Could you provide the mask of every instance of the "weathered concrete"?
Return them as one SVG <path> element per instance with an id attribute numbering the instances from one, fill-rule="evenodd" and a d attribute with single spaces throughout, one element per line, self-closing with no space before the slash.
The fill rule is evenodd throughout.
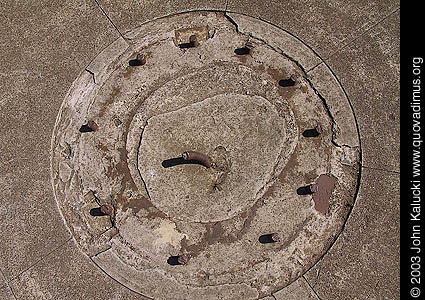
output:
<path id="1" fill-rule="evenodd" d="M 49 170 L 49 152 L 52 130 L 62 99 L 73 80 L 99 51 L 119 37 L 92 1 L 69 1 L 59 6 L 49 3 L 18 3 L 13 1 L 1 4 L 2 14 L 5 18 L 1 25 L 3 34 L 0 49 L 2 53 L 0 67 L 1 94 L 0 99 L 0 127 L 1 135 L 0 152 L 2 157 L 0 164 L 0 198 L 4 199 L 0 205 L 0 214 L 3 224 L 0 236 L 2 243 L 0 250 L 0 265 L 9 281 L 69 238 L 69 234 L 58 214 L 51 188 Z"/>
<path id="2" fill-rule="evenodd" d="M 399 299 L 400 245 L 399 204 L 399 176 L 389 172 L 372 170 L 365 168 L 362 175 L 363 179 L 360 188 L 358 198 L 342 234 L 322 260 L 308 272 L 305 276 L 321 299 L 334 299 L 349 300 L 358 298 L 374 300 L 383 299 Z"/>
<path id="3" fill-rule="evenodd" d="M 105 50 L 74 83 L 62 106 L 54 134 L 52 149 L 52 175 L 57 200 L 71 231 L 85 252 L 111 276 L 140 293 L 152 298 L 169 298 L 171 291 L 154 288 L 156 281 L 167 282 L 166 286 L 175 287 L 174 299 L 186 299 L 189 295 L 214 298 L 223 296 L 235 290 L 233 298 L 256 299 L 288 284 L 305 272 L 326 250 L 339 231 L 353 202 L 358 178 L 359 157 L 358 138 L 346 135 L 355 132 L 351 108 L 343 93 L 325 100 L 318 89 L 306 77 L 305 68 L 286 53 L 285 43 L 276 48 L 270 36 L 265 39 L 239 31 L 239 26 L 220 13 L 198 12 L 174 16 L 149 23 L 126 34 L 128 45 L 118 41 Z M 208 169 L 199 165 L 165 166 L 168 161 L 177 159 L 184 151 L 199 151 L 210 156 L 215 166 Z M 87 211 L 107 202 L 116 208 L 111 220 L 114 230 L 103 221 L 95 222 Z M 315 54 L 301 44 L 302 51 L 297 50 L 298 40 L 285 34 L 281 38 L 288 41 L 288 53 L 294 53 L 300 61 L 310 62 Z M 258 237 L 271 231 L 282 234 L 282 243 L 266 246 L 258 242 Z M 184 269 L 167 266 L 167 257 L 184 254 L 192 258 Z M 315 206 L 310 195 L 297 195 L 297 189 L 315 181 L 319 187 L 318 198 L 314 198 Z M 245 29 L 266 33 L 268 26 L 247 17 Z M 179 43 L 187 44 L 192 34 L 200 35 L 197 47 L 181 49 Z M 77 128 L 93 120 L 97 124 L 95 132 L 80 133 Z M 136 67 L 130 64 L 138 52 L 146 55 L 146 64 Z M 303 131 L 320 126 L 320 136 L 306 138 Z M 249 44 L 251 50 L 247 56 L 238 56 L 234 51 Z M 281 82 L 292 76 L 294 86 L 285 87 Z M 325 80 L 335 80 L 329 70 L 323 70 Z M 324 177 L 334 182 L 328 186 L 321 183 Z M 344 148 L 336 143 L 340 139 L 348 141 Z M 210 286 L 221 286 L 213 291 Z"/>
<path id="4" fill-rule="evenodd" d="M 298 279 L 290 285 L 279 291 L 273 294 L 275 300 L 319 300 L 319 299 L 308 283 L 303 276 Z"/>
<path id="5" fill-rule="evenodd" d="M 353 3 L 349 3 L 339 0 L 322 1 L 318 0 L 296 1 L 298 0 L 264 2 L 260 0 L 229 0 L 227 7 L 227 11 L 241 13 L 260 18 L 278 26 L 288 32 L 296 36 L 316 51 L 325 60 L 368 30 L 372 28 L 378 23 L 391 14 L 400 7 L 400 1 L 394 0 L 364 0 Z"/>
<path id="6" fill-rule="evenodd" d="M 358 39 L 354 43 L 343 49 L 329 59 L 328 63 L 341 82 L 353 106 L 359 127 L 363 153 L 363 166 L 399 172 L 400 166 L 400 125 L 400 89 L 399 85 L 400 69 L 400 12 L 397 11 Z"/>
<path id="7" fill-rule="evenodd" d="M 104 274 L 91 260 L 81 254 L 78 248 L 73 241 L 69 241 L 57 251 L 42 260 L 35 266 L 30 268 L 18 276 L 11 284 L 15 294 L 18 299 L 91 299 L 95 300 L 99 299 L 130 300 L 147 300 L 138 294 L 131 291 Z"/>
<path id="8" fill-rule="evenodd" d="M 17 297 L 33 299 L 43 292 L 46 299 L 78 299 L 94 285 L 109 284 L 109 277 L 96 269 L 76 248 L 71 255 L 63 247 L 69 236 L 56 209 L 49 183 L 48 156 L 52 129 L 60 105 L 71 83 L 98 53 L 120 35 L 94 1 L 78 1 L 63 3 L 4 3 L 0 9 L 3 20 L 0 25 L 2 36 L 0 43 L 1 56 L 0 61 L 0 124 L 1 138 L 0 183 L 2 190 L 0 197 L 8 200 L 0 205 L 0 218 L 7 221 L 0 234 L 3 242 L 0 247 L 0 267 L 6 276 L 5 282 L 13 286 Z M 354 107 L 362 138 L 365 166 L 398 172 L 399 167 L 398 156 L 399 147 L 398 87 L 390 84 L 399 80 L 399 28 L 398 1 L 335 2 L 312 1 L 302 6 L 298 2 L 228 1 L 228 9 L 259 17 L 276 24 L 304 41 L 325 59 L 343 85 Z M 400 298 L 397 284 L 399 261 L 379 259 L 379 250 L 368 244 L 367 237 L 374 232 L 364 232 L 355 234 L 350 233 L 344 239 L 345 246 L 340 254 L 332 253 L 332 259 L 325 259 L 324 272 L 330 276 L 331 282 L 319 278 L 316 285 L 316 274 L 307 277 L 322 299 L 341 300 L 340 295 L 352 295 L 351 299 L 363 296 L 381 300 L 382 296 L 392 299 Z M 206 1 L 166 3 L 156 1 L 123 3 L 108 1 L 98 1 L 120 31 L 124 33 L 151 19 L 184 10 L 193 10 L 205 8 L 224 9 L 227 3 Z M 334 276 L 335 269 L 341 274 L 343 269 L 365 272 L 362 278 L 350 273 L 346 274 L 350 290 L 342 288 L 339 292 L 330 284 L 339 279 Z M 373 231 L 376 227 L 370 227 L 371 211 L 363 208 L 355 218 Z M 382 282 L 382 274 L 370 273 L 369 260 L 379 269 L 393 275 L 388 283 Z M 338 268 L 343 262 L 332 265 L 330 261 L 342 254 L 357 265 Z M 112 289 L 119 289 L 117 299 L 140 299 L 140 297 L 123 291 L 120 285 L 113 283 Z M 6 285 L 0 281 L 0 299 L 15 299 Z M 384 233 L 379 244 L 397 243 L 391 233 Z M 397 225 L 398 213 L 387 207 L 382 209 L 382 217 L 388 212 L 394 217 L 392 227 Z M 73 260 L 71 274 L 60 266 L 71 263 L 60 256 L 64 253 Z M 356 156 L 348 148 L 343 148 L 346 163 Z M 372 253 L 360 250 L 356 240 L 365 241 Z M 100 299 L 111 298 L 116 291 L 109 290 L 99 294 Z M 397 257 L 397 248 L 383 249 L 391 257 Z M 62 166 L 61 178 L 66 179 L 70 173 L 66 166 Z M 362 200 L 372 201 L 377 195 L 371 192 Z M 369 279 L 381 289 L 375 289 L 365 285 Z M 363 179 L 366 183 L 375 180 L 375 176 L 366 175 Z M 134 202 L 129 202 L 128 211 L 139 209 Z M 74 274 L 81 269 L 85 275 L 74 280 Z M 309 74 L 319 73 L 325 65 L 321 64 Z M 91 299 L 98 299 L 95 292 L 86 295 Z M 376 102 L 374 91 L 377 86 L 379 94 Z M 101 82 L 102 73 L 98 73 L 94 75 Z M 333 88 L 330 96 L 341 92 Z M 329 86 L 320 92 L 326 96 Z M 396 184 L 391 193 L 399 193 Z M 119 126 L 119 119 L 113 119 L 114 125 Z M 23 271 L 22 277 L 10 282 Z M 88 78 L 93 79 L 92 74 L 86 71 Z M 89 69 L 97 70 L 94 63 Z M 67 155 L 66 144 L 62 152 Z M 27 284 L 27 278 L 35 280 Z M 388 181 L 397 182 L 396 178 Z M 50 263 L 49 258 L 56 258 Z M 267 300 L 276 299 L 269 296 Z"/>
<path id="9" fill-rule="evenodd" d="M 102 8 L 121 32 L 124 34 L 143 24 L 148 21 L 161 17 L 180 12 L 198 10 L 220 10 L 224 11 L 226 7 L 226 0 L 174 0 L 158 1 L 140 0 L 128 2 L 119 2 L 111 0 L 98 0 L 98 2 Z"/>

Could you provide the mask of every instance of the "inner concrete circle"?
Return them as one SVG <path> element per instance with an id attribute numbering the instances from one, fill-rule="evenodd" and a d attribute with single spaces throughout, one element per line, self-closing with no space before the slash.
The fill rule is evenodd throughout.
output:
<path id="1" fill-rule="evenodd" d="M 285 126 L 285 122 L 272 104 L 262 97 L 236 94 L 221 94 L 177 110 L 149 118 L 143 132 L 138 157 L 138 166 L 153 204 L 171 218 L 195 222 L 215 222 L 230 218 L 252 206 L 265 192 L 265 188 L 275 176 L 276 165 L 283 148 L 293 149 L 286 131 L 292 129 Z M 187 150 L 195 150 L 206 154 L 212 159 L 214 166 L 210 168 L 195 164 L 178 164 L 180 155 Z M 172 166 L 173 161 L 178 165 Z"/>
<path id="2" fill-rule="evenodd" d="M 64 100 L 53 131 L 51 161 L 54 193 L 63 217 L 79 246 L 102 270 L 124 285 L 150 299 L 261 299 L 295 281 L 324 255 L 340 232 L 354 202 L 358 183 L 360 147 L 353 113 L 341 87 L 331 71 L 310 48 L 291 35 L 259 20 L 237 14 L 214 12 L 192 12 L 155 20 L 132 30 L 102 51 L 74 82 Z M 196 151 L 208 156 L 213 163 L 211 167 L 181 159 L 185 151 Z M 111 207 L 104 214 L 100 207 Z"/>

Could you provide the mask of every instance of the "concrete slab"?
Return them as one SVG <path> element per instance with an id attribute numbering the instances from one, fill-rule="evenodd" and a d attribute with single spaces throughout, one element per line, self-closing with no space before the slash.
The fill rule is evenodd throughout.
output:
<path id="1" fill-rule="evenodd" d="M 320 300 L 307 282 L 304 277 L 301 277 L 290 285 L 279 291 L 273 294 L 275 300 Z"/>
<path id="2" fill-rule="evenodd" d="M 131 291 L 104 274 L 90 259 L 82 255 L 78 248 L 73 241 L 69 241 L 50 255 L 12 281 L 11 285 L 18 299 L 89 299 L 93 300 L 100 299 L 110 299 L 117 300 L 121 299 L 130 300 L 142 300 L 147 299 L 142 296 Z"/>
<path id="3" fill-rule="evenodd" d="M 399 180 L 398 176 L 388 172 L 367 169 L 363 169 L 362 180 L 357 201 L 347 222 L 345 229 L 329 251 L 319 263 L 306 273 L 305 277 L 321 299 L 367 299 L 371 300 L 392 299 L 400 299 L 400 259 L 400 225 Z"/>
<path id="4" fill-rule="evenodd" d="M 328 64 L 340 80 L 353 106 L 359 127 L 362 144 L 364 166 L 393 171 L 398 171 L 400 166 L 400 158 L 398 154 L 400 150 L 400 89 L 399 85 L 400 73 L 400 15 L 398 11 L 358 39 L 348 47 L 342 50 L 329 59 Z"/>
<path id="5" fill-rule="evenodd" d="M 10 288 L 4 279 L 3 273 L 0 270 L 0 299 L 9 300 L 15 300 L 15 298 Z"/>
<path id="6" fill-rule="evenodd" d="M 49 1 L 40 1 L 28 3 L 6 0 L 2 6 L 2 13 L 4 17 L 1 30 L 3 34 L 0 50 L 2 54 L 0 68 L 0 72 L 13 75 L 15 71 L 25 71 L 29 73 L 44 74 L 48 72 L 53 73 L 61 79 L 74 79 L 80 70 L 86 66 L 94 56 L 119 36 L 116 30 L 105 17 L 94 1 L 88 0 L 74 0 L 56 4 Z"/>
<path id="7" fill-rule="evenodd" d="M 396 9 L 400 6 L 399 1 L 390 0 L 378 1 L 372 1 L 364 0 L 353 3 L 349 3 L 340 0 L 326 1 L 312 0 L 300 2 L 295 0 L 285 1 L 240 0 L 229 0 L 227 10 L 231 12 L 236 12 L 258 17 L 279 26 L 299 38 L 314 49 L 321 57 L 325 59 L 339 49 L 372 27 L 376 23 L 392 13 Z"/>
<path id="8" fill-rule="evenodd" d="M 15 300 L 15 299 L 9 287 L 5 286 L 0 286 L 0 299 L 7 300 Z"/>
<path id="9" fill-rule="evenodd" d="M 2 54 L 0 61 L 0 81 L 2 87 L 0 97 L 0 128 L 1 134 L 0 152 L 2 156 L 0 164 L 0 198 L 5 200 L 0 204 L 0 213 L 3 225 L 0 235 L 2 242 L 0 249 L 1 265 L 7 279 L 12 279 L 48 253 L 69 239 L 69 234 L 65 227 L 56 206 L 50 181 L 49 155 L 51 135 L 60 105 L 72 81 L 101 49 L 120 36 L 92 1 L 78 0 L 56 5 L 49 3 L 25 4 L 12 1 L 7 5 L 2 5 L 2 15 L 6 16 L 1 26 L 4 33 L 0 47 Z"/>
<path id="10" fill-rule="evenodd" d="M 148 21 L 157 18 L 180 12 L 199 10 L 225 10 L 227 0 L 178 0 L 156 1 L 146 0 L 126 1 L 120 2 L 109 0 L 97 0 L 100 6 L 120 31 L 123 34 Z"/>
<path id="11" fill-rule="evenodd" d="M 16 298 L 6 283 L 0 277 L 0 299 L 80 299 L 82 294 L 88 299 L 144 299 L 129 291 L 103 273 L 73 244 L 56 208 L 50 183 L 49 170 L 50 139 L 59 107 L 72 82 L 100 51 L 117 39 L 120 35 L 151 19 L 181 11 L 203 9 L 224 9 L 227 2 L 229 10 L 256 16 L 274 23 L 305 42 L 324 58 L 344 87 L 353 105 L 361 131 L 365 166 L 360 201 L 356 204 L 346 229 L 328 255 L 305 276 L 321 299 L 399 299 L 398 277 L 399 272 L 398 179 L 395 173 L 378 171 L 373 168 L 398 171 L 399 134 L 398 97 L 399 63 L 399 1 L 362 1 L 354 3 L 343 1 L 310 1 L 301 7 L 298 1 L 281 2 L 236 0 L 202 1 L 134 1 L 130 4 L 104 0 L 74 0 L 58 5 L 43 0 L 36 3 L 26 3 L 6 0 L 0 9 L 3 19 L 1 23 L 0 62 L 0 198 L 4 199 L 0 205 L 0 218 L 4 224 L 0 233 L 0 267 L 15 291 Z M 308 300 L 304 283 L 292 291 L 292 296 Z M 263 299 L 271 300 L 289 296 L 283 290 Z M 105 74 L 96 72 L 96 63 L 88 67 L 99 80 Z M 320 76 L 323 65 L 314 68 L 310 75 Z M 127 45 L 122 39 L 117 44 Z M 108 15 L 117 27 L 112 26 Z"/>

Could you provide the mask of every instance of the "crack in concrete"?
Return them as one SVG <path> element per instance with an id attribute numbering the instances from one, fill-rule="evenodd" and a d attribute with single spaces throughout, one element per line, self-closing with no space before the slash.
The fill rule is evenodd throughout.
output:
<path id="1" fill-rule="evenodd" d="M 225 11 L 224 16 L 231 24 L 235 26 L 235 31 L 238 33 L 242 33 L 240 34 L 246 35 L 244 34 L 239 31 L 239 27 L 237 23 L 236 24 L 236 20 L 235 22 L 232 17 L 227 14 L 227 11 L 226 13 Z"/>
<path id="2" fill-rule="evenodd" d="M 336 136 L 338 130 L 338 126 L 332 114 L 329 106 L 326 100 L 314 86 L 310 79 L 309 80 L 307 73 L 311 70 L 306 71 L 304 67 L 297 60 L 286 53 L 279 47 L 275 47 L 271 45 L 265 40 L 258 37 L 251 33 L 243 33 L 239 31 L 238 25 L 231 17 L 226 15 L 226 17 L 236 28 L 237 32 L 250 38 L 255 39 L 261 42 L 272 50 L 282 55 L 288 59 L 296 65 L 304 74 L 304 78 L 312 89 L 322 102 L 329 118 L 330 118 L 332 125 L 332 138 L 331 140 L 332 144 L 339 148 L 345 146 L 350 148 L 354 147 L 349 145 L 343 144 L 345 145 L 339 145 L 336 141 L 337 137 Z"/>
<path id="3" fill-rule="evenodd" d="M 93 83 L 97 85 L 95 75 L 96 74 L 87 68 L 84 70 L 86 71 L 90 74 L 92 75 Z"/>

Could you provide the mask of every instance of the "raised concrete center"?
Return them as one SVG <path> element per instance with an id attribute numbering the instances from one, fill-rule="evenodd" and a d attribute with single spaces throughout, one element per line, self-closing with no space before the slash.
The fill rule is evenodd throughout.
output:
<path id="1" fill-rule="evenodd" d="M 225 220 L 243 211 L 254 203 L 264 192 L 274 173 L 275 166 L 283 147 L 287 146 L 285 121 L 281 118 L 273 105 L 263 97 L 235 94 L 221 94 L 172 112 L 153 117 L 149 119 L 143 133 L 138 156 L 138 166 L 153 204 L 170 217 L 177 219 L 196 222 L 208 222 Z M 169 162 L 177 162 L 184 151 L 197 151 L 210 156 L 217 166 L 209 169 L 201 165 L 193 164 L 174 164 Z"/>

